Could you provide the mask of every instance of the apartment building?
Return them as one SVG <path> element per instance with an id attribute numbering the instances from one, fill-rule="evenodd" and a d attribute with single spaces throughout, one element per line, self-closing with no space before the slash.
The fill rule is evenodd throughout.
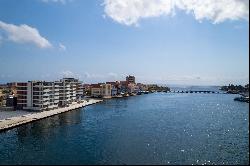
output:
<path id="1" fill-rule="evenodd" d="M 22 83 L 18 83 L 16 84 L 17 90 L 17 108 L 20 109 L 36 110 L 39 111 L 55 109 L 56 108 L 65 106 L 75 101 L 80 100 L 83 95 L 83 89 L 81 83 L 77 80 L 79 79 L 69 78 L 64 78 L 59 81 L 50 82 L 42 81 L 31 81 Z"/>
<path id="2" fill-rule="evenodd" d="M 75 81 L 77 81 L 73 78 L 64 78 L 60 80 L 61 84 L 60 85 L 60 102 L 61 106 L 64 106 L 70 104 L 74 101 L 76 101 L 76 85 Z"/>
<path id="3" fill-rule="evenodd" d="M 53 109 L 58 108 L 59 104 L 59 87 L 55 86 L 55 82 L 37 81 L 28 81 L 30 82 L 22 83 L 17 83 L 17 109 L 33 110 L 40 111 L 49 110 Z"/>
<path id="4" fill-rule="evenodd" d="M 84 96 L 84 88 L 82 82 L 77 82 L 76 85 L 76 98 L 77 100 L 81 100 Z"/>

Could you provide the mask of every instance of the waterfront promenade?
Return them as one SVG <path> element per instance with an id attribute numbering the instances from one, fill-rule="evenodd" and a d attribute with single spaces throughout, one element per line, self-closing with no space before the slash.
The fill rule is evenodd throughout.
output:
<path id="1" fill-rule="evenodd" d="M 84 100 L 80 103 L 74 103 L 67 107 L 60 108 L 48 111 L 38 112 L 39 113 L 29 112 L 27 110 L 27 114 L 20 116 L 13 117 L 4 119 L 0 119 L 0 132 L 17 126 L 31 122 L 45 118 L 62 113 L 70 111 L 76 109 L 86 106 L 91 105 L 102 101 L 104 100 L 96 99 L 90 99 L 87 101 Z"/>

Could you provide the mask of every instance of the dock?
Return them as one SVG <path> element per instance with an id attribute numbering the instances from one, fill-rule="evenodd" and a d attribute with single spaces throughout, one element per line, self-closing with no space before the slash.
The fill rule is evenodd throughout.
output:
<path id="1" fill-rule="evenodd" d="M 90 99 L 87 101 L 83 101 L 80 103 L 76 103 L 72 104 L 67 107 L 64 107 L 48 111 L 39 112 L 30 114 L 26 113 L 28 114 L 16 117 L 8 118 L 1 120 L 0 121 L 0 132 L 28 123 L 42 119 L 56 115 L 66 112 L 86 106 L 101 102 L 104 100 Z"/>

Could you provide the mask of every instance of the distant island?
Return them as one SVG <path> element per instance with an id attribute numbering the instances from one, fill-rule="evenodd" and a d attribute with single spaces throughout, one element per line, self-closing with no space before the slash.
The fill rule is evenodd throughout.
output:
<path id="1" fill-rule="evenodd" d="M 228 93 L 233 94 L 247 94 L 245 95 L 249 94 L 249 84 L 245 85 L 246 86 L 238 85 L 229 84 L 228 86 L 222 86 L 220 89 L 220 90 L 225 91 Z"/>
<path id="2" fill-rule="evenodd" d="M 225 91 L 230 94 L 240 94 L 241 96 L 242 97 L 237 97 L 233 99 L 236 101 L 246 102 L 249 103 L 249 84 L 245 85 L 246 86 L 238 85 L 229 84 L 228 86 L 223 86 L 219 89 Z"/>

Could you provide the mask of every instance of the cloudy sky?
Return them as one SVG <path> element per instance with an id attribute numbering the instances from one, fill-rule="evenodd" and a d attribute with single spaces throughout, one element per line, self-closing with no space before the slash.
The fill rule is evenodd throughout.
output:
<path id="1" fill-rule="evenodd" d="M 87 83 L 117 80 L 123 80 L 126 75 L 131 74 L 136 76 L 137 82 L 150 83 L 197 85 L 221 85 L 231 83 L 244 84 L 249 82 L 249 5 L 249 0 L 95 0 L 0 0 L 0 83 L 15 81 L 40 80 L 54 80 L 63 77 L 76 77 Z"/>

